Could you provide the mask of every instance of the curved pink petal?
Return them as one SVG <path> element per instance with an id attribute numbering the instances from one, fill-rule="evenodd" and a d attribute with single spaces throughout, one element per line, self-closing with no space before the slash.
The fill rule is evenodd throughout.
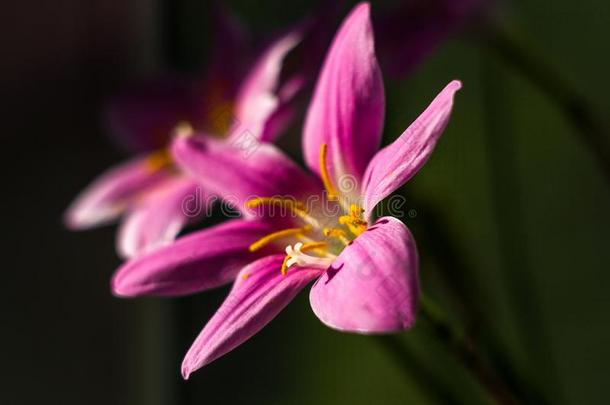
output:
<path id="1" fill-rule="evenodd" d="M 118 233 L 117 244 L 117 252 L 124 258 L 129 258 L 146 253 L 172 242 L 185 225 L 202 216 L 206 211 L 210 202 L 207 192 L 205 195 L 195 181 L 185 176 L 177 176 L 168 180 L 149 193 L 124 216 Z M 190 207 L 189 204 L 196 204 Z"/>
<path id="2" fill-rule="evenodd" d="M 167 179 L 170 175 L 167 171 L 160 169 L 147 157 L 129 160 L 106 171 L 84 190 L 80 193 L 64 214 L 64 221 L 67 227 L 74 230 L 85 229 L 108 223 L 113 221 L 141 196 Z"/>
<path id="3" fill-rule="evenodd" d="M 122 144 L 133 150 L 146 151 L 165 147 L 170 138 L 173 129 L 179 122 L 196 120 L 194 109 L 196 95 L 195 91 L 199 85 L 195 80 L 175 77 L 163 77 L 146 81 L 130 87 L 115 96 L 110 102 L 106 110 L 106 116 L 111 134 Z"/>
<path id="4" fill-rule="evenodd" d="M 284 276 L 280 271 L 283 260 L 283 255 L 273 255 L 259 260 L 244 268 L 240 273 L 230 293 L 216 313 L 210 320 L 196 339 L 183 360 L 182 369 L 183 378 L 187 379 L 191 373 L 211 362 L 243 343 L 259 331 L 268 323 L 311 281 L 320 275 L 320 270 L 303 268 L 292 269 Z"/>
<path id="5" fill-rule="evenodd" d="M 266 130 L 267 120 L 288 100 L 282 99 L 280 92 L 280 75 L 284 58 L 300 41 L 301 33 L 295 30 L 275 41 L 268 47 L 245 78 L 236 98 L 235 111 L 236 124 L 230 138 L 230 142 L 238 138 L 245 132 L 263 141 L 270 141 L 277 135 L 277 131 Z M 293 90 L 287 99 L 291 99 L 295 95 Z"/>
<path id="6" fill-rule="evenodd" d="M 378 152 L 368 165 L 364 179 L 364 185 L 363 189 L 365 210 L 370 213 L 377 203 L 408 181 L 425 163 L 432 153 L 437 141 L 447 124 L 452 110 L 454 94 L 461 88 L 461 81 L 451 81 L 432 102 L 429 106 L 405 131 L 398 139 Z"/>
<path id="7" fill-rule="evenodd" d="M 175 159 L 182 169 L 191 174 L 204 188 L 241 208 L 246 201 L 255 197 L 292 196 L 298 199 L 300 194 L 312 193 L 318 190 L 317 183 L 278 149 L 271 144 L 260 143 L 255 139 L 244 139 L 243 143 L 229 144 L 201 136 L 177 137 L 172 144 L 172 152 Z"/>
<path id="8" fill-rule="evenodd" d="M 308 111 L 304 128 L 303 148 L 306 164 L 319 175 L 319 152 L 322 144 L 328 144 L 328 168 L 337 183 L 342 174 L 354 175 L 359 181 L 369 160 L 379 148 L 383 124 L 384 106 L 384 93 L 382 79 L 375 55 L 373 34 L 370 19 L 370 7 L 366 2 L 357 6 L 345 20 L 335 38 L 327 56 L 318 80 L 313 98 Z"/>
<path id="9" fill-rule="evenodd" d="M 310 293 L 310 302 L 314 312 L 322 322 L 332 328 L 344 331 L 363 333 L 384 333 L 398 331 L 410 328 L 414 324 L 419 295 L 418 274 L 418 258 L 414 239 L 404 224 L 394 217 L 385 217 L 380 219 L 349 245 L 313 286 Z"/>
<path id="10" fill-rule="evenodd" d="M 167 296 L 188 294 L 216 287 L 232 281 L 240 269 L 249 262 L 271 251 L 264 249 L 259 252 L 251 253 L 247 250 L 250 244 L 276 229 L 269 224 L 257 221 L 248 221 L 237 219 L 179 238 L 171 244 L 160 248 L 146 255 L 140 256 L 127 262 L 118 269 L 112 280 L 112 290 L 115 295 L 122 296 L 156 295 Z"/>

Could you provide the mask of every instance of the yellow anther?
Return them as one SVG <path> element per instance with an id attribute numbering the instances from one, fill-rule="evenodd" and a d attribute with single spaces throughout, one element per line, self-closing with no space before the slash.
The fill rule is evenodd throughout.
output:
<path id="1" fill-rule="evenodd" d="M 161 169 L 171 166 L 173 163 L 171 155 L 167 149 L 161 149 L 152 153 L 147 157 L 145 162 L 146 168 L 152 172 L 155 172 Z"/>
<path id="2" fill-rule="evenodd" d="M 301 234 L 310 232 L 312 228 L 308 225 L 298 228 L 290 228 L 275 232 L 272 233 L 263 237 L 249 246 L 249 252 L 255 252 L 269 243 L 286 237 L 293 236 Z"/>
<path id="3" fill-rule="evenodd" d="M 351 204 L 349 210 L 349 214 L 339 217 L 339 223 L 343 225 L 347 226 L 351 233 L 352 233 L 356 236 L 358 236 L 364 232 L 367 228 L 367 223 L 362 217 L 362 213 L 365 211 L 356 204 Z"/>
<path id="4" fill-rule="evenodd" d="M 364 211 L 361 207 L 356 204 L 351 204 L 350 207 L 350 215 L 355 217 L 359 219 Z"/>
<path id="5" fill-rule="evenodd" d="M 282 264 L 281 271 L 282 275 L 285 276 L 288 270 L 288 268 L 287 263 L 290 258 L 290 256 L 286 255 L 284 259 Z"/>
<path id="6" fill-rule="evenodd" d="M 305 206 L 302 202 L 298 201 L 293 198 L 275 197 L 258 197 L 249 200 L 245 203 L 247 208 L 256 208 L 260 206 L 277 206 L 289 209 L 292 212 L 302 217 L 306 212 Z"/>
<path id="7" fill-rule="evenodd" d="M 249 278 L 250 274 L 251 273 L 247 273 L 247 272 L 241 275 L 241 279 L 243 279 L 244 280 Z"/>
<path id="8" fill-rule="evenodd" d="M 338 200 L 338 194 L 331 181 L 326 163 L 327 149 L 327 144 L 322 144 L 320 150 L 319 160 L 320 172 L 321 177 L 324 187 L 327 192 L 327 196 L 328 200 L 333 201 Z"/>

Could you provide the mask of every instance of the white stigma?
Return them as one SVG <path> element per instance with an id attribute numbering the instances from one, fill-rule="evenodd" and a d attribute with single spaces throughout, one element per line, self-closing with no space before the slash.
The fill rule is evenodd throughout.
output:
<path id="1" fill-rule="evenodd" d="M 289 268 L 295 265 L 305 267 L 324 269 L 328 268 L 332 263 L 333 259 L 329 257 L 321 257 L 311 256 L 301 251 L 302 246 L 303 248 L 303 243 L 299 242 L 294 245 L 288 245 L 285 250 L 286 254 L 289 258 L 285 265 Z"/>

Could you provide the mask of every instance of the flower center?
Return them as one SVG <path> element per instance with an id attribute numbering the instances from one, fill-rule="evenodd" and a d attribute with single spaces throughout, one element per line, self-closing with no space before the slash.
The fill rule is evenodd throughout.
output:
<path id="1" fill-rule="evenodd" d="M 249 200 L 246 204 L 247 208 L 268 207 L 278 208 L 284 212 L 289 212 L 300 221 L 302 225 L 281 230 L 265 236 L 250 245 L 249 250 L 254 252 L 271 243 L 284 243 L 286 255 L 281 270 L 282 274 L 286 274 L 289 268 L 297 266 L 326 269 L 345 247 L 366 230 L 368 225 L 363 216 L 364 211 L 358 204 L 350 203 L 335 187 L 330 177 L 326 162 L 327 145 L 323 144 L 320 150 L 320 172 L 325 191 L 322 203 L 314 208 L 303 202 L 291 197 L 259 197 Z"/>

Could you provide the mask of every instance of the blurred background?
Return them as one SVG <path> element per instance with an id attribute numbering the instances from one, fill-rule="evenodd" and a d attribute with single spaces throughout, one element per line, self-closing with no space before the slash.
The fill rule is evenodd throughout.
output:
<path id="1" fill-rule="evenodd" d="M 178 370 L 186 349 L 227 293 L 227 288 L 178 299 L 117 299 L 110 294 L 109 278 L 120 262 L 114 251 L 114 227 L 79 233 L 64 230 L 60 216 L 76 194 L 103 170 L 127 156 L 111 139 L 101 113 L 108 98 L 131 82 L 172 70 L 195 73 L 207 64 L 212 40 L 210 2 L 197 0 L 136 0 L 128 2 L 63 0 L 54 2 L 26 1 L 3 3 L 0 74 L 3 102 L 5 188 L 3 200 L 5 224 L 2 308 L 0 404 L 189 404 L 208 403 L 297 404 L 442 403 L 441 388 L 461 403 L 486 403 L 482 389 L 428 329 L 419 324 L 399 339 L 409 357 L 407 362 L 380 339 L 338 333 L 323 326 L 311 312 L 305 292 L 253 340 L 183 381 Z M 575 124 L 552 91 L 531 80 L 497 41 L 486 40 L 480 30 L 466 27 L 448 38 L 407 76 L 385 79 L 387 101 L 385 143 L 397 137 L 451 78 L 463 80 L 452 120 L 429 164 L 403 189 L 408 202 L 406 222 L 419 242 L 423 288 L 457 321 L 469 324 L 490 364 L 513 369 L 553 404 L 605 404 L 610 356 L 610 248 L 610 181 L 586 138 L 592 134 Z M 539 79 L 559 75 L 604 120 L 608 119 L 610 3 L 600 0 L 504 1 L 493 10 L 493 20 L 525 39 L 532 54 L 544 60 L 556 73 L 542 69 Z M 269 0 L 264 2 L 230 1 L 224 2 L 252 31 L 254 37 L 266 37 L 326 7 L 323 2 Z M 297 143 L 301 123 L 298 119 L 282 144 Z M 354 3 L 344 2 L 335 25 Z M 387 2 L 373 2 L 373 13 L 383 10 Z"/>

